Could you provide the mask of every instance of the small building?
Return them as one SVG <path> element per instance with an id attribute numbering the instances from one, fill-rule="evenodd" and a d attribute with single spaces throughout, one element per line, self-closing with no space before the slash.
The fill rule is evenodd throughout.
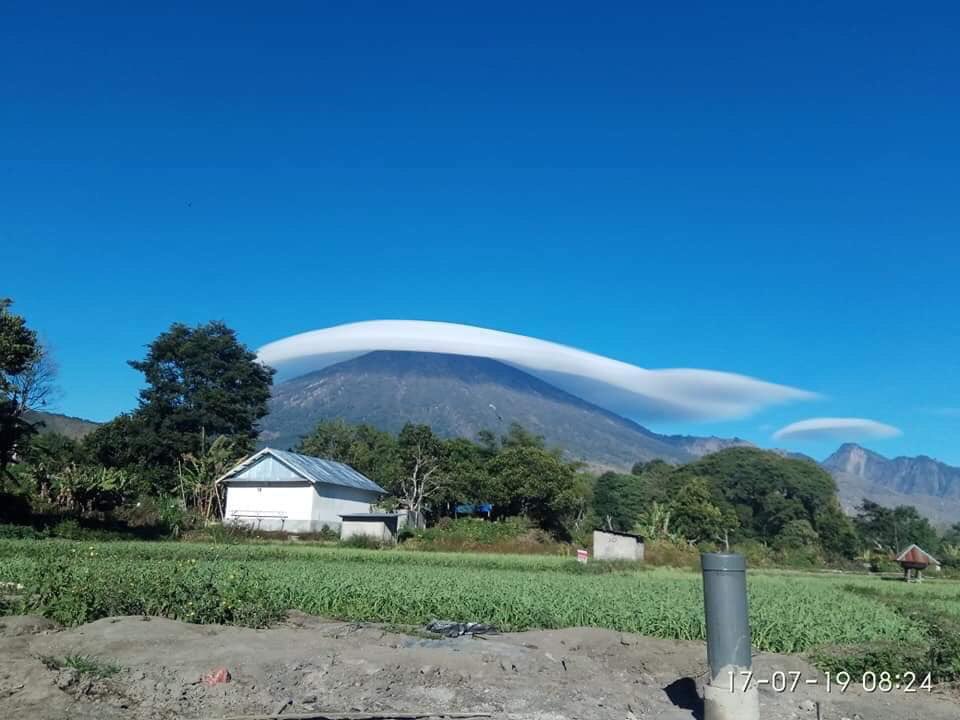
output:
<path id="1" fill-rule="evenodd" d="M 594 530 L 593 535 L 593 555 L 595 560 L 620 560 L 643 561 L 645 554 L 644 542 L 642 537 L 634 534 L 609 530 Z"/>
<path id="2" fill-rule="evenodd" d="M 245 526 L 260 530 L 299 533 L 317 532 L 325 527 L 340 530 L 342 514 L 368 513 L 386 493 L 383 488 L 346 464 L 287 451 L 265 448 L 240 462 L 216 481 L 227 489 L 223 523 Z"/>
<path id="3" fill-rule="evenodd" d="M 904 578 L 907 582 L 911 582 L 911 574 L 916 581 L 922 581 L 922 571 L 933 565 L 934 571 L 940 571 L 940 562 L 931 555 L 915 544 L 912 544 L 897 556 L 897 561 L 904 570 Z"/>
<path id="4" fill-rule="evenodd" d="M 371 512 L 367 513 L 341 514 L 340 539 L 345 540 L 360 537 L 368 538 L 380 544 L 392 544 L 396 542 L 401 523 L 401 514 L 394 512 Z"/>

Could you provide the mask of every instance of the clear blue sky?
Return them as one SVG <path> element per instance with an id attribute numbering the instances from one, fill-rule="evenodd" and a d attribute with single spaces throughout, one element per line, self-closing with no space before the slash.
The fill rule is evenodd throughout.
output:
<path id="1" fill-rule="evenodd" d="M 483 3 L 468 9 L 461 3 L 165 3 L 132 15 L 132 5 L 5 3 L 0 42 L 0 287 L 53 346 L 61 367 L 61 411 L 103 421 L 134 405 L 140 376 L 124 364 L 173 321 L 225 320 L 251 348 L 298 331 L 372 318 L 432 319 L 477 324 L 558 341 L 648 367 L 699 367 L 735 371 L 824 393 L 825 399 L 783 407 L 741 420 L 653 429 L 741 435 L 766 445 L 779 426 L 813 416 L 865 416 L 901 427 L 903 437 L 864 443 L 887 455 L 925 453 L 960 465 L 960 11 L 954 3 L 759 3 L 734 7 L 713 3 Z M 823 456 L 836 442 L 790 446 Z"/>

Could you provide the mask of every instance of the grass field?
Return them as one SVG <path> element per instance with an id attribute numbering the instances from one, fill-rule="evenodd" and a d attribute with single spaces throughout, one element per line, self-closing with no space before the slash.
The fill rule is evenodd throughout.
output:
<path id="1" fill-rule="evenodd" d="M 280 618 L 287 609 L 344 619 L 418 625 L 433 618 L 492 622 L 504 630 L 595 626 L 673 639 L 703 639 L 704 629 L 701 580 L 696 572 L 665 569 L 625 569 L 594 563 L 585 567 L 564 557 L 480 555 L 368 550 L 282 544 L 242 545 L 128 542 L 82 543 L 63 541 L 0 540 L 0 583 L 21 584 L 24 590 L 6 597 L 4 612 L 37 612 L 69 625 L 114 615 L 150 614 L 203 623 L 231 623 L 260 626 Z M 929 669 L 942 679 L 960 676 L 960 647 L 944 648 L 944 635 L 960 635 L 960 583 L 934 582 L 911 586 L 864 576 L 753 572 L 749 581 L 753 641 L 757 649 L 778 652 L 809 652 L 825 666 L 856 662 L 907 669 L 896 664 L 908 662 L 915 671 Z M 839 650 L 824 651 L 825 646 L 844 646 Z"/>

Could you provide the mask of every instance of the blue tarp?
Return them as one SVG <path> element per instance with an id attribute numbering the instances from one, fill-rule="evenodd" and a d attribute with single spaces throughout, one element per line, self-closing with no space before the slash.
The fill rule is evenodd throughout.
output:
<path id="1" fill-rule="evenodd" d="M 492 514 L 493 504 L 489 503 L 480 503 L 476 504 L 459 504 L 455 506 L 455 511 L 458 515 L 462 514 L 467 515 L 478 513 L 489 515 Z"/>

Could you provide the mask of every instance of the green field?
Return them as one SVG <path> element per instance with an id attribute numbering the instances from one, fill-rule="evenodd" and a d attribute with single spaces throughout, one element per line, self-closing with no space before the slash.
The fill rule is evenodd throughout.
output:
<path id="1" fill-rule="evenodd" d="M 672 569 L 604 570 L 598 562 L 585 567 L 564 557 L 480 555 L 384 551 L 275 544 L 254 545 L 124 542 L 96 543 L 0 540 L 0 583 L 17 583 L 24 588 L 5 597 L 3 612 L 37 612 L 69 625 L 115 615 L 150 614 L 203 623 L 217 622 L 262 626 L 281 617 L 288 608 L 334 618 L 416 625 L 435 618 L 490 622 L 505 630 L 595 626 L 665 638 L 703 639 L 704 628 L 701 585 L 698 573 Z M 749 581 L 754 646 L 763 651 L 819 653 L 824 645 L 846 645 L 841 657 L 864 655 L 881 664 L 907 657 L 912 664 L 937 664 L 939 677 L 952 677 L 951 666 L 960 674 L 960 652 L 943 657 L 941 635 L 960 626 L 960 584 L 941 581 L 909 586 L 868 576 L 753 572 Z M 940 649 L 937 658 L 927 658 L 934 644 Z"/>

